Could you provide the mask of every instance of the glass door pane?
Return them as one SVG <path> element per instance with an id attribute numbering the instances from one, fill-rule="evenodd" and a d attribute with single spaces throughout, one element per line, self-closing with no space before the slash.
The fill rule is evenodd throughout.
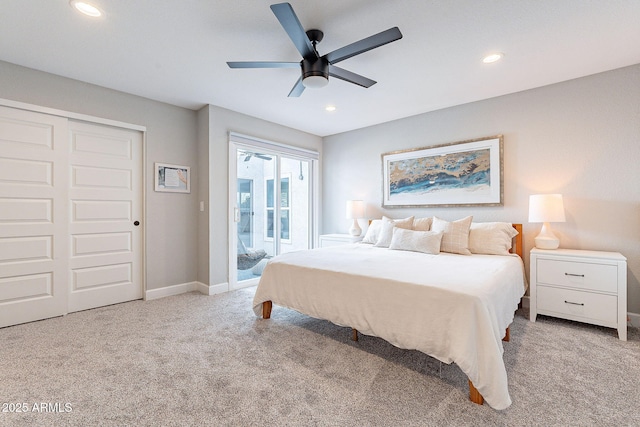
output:
<path id="1" fill-rule="evenodd" d="M 310 212 L 310 169 L 309 165 L 310 161 L 282 156 L 280 160 L 281 179 L 279 196 L 280 212 L 280 253 L 310 248 L 311 223 Z"/>
<path id="2" fill-rule="evenodd" d="M 268 180 L 272 180 L 276 173 L 277 163 L 277 158 L 273 155 L 239 147 L 236 151 L 237 189 L 236 205 L 237 249 L 237 280 L 241 281 L 259 278 L 268 259 L 276 254 L 276 241 L 273 237 L 273 230 L 269 231 L 269 216 L 273 220 L 273 187 L 269 192 Z"/>
<path id="3" fill-rule="evenodd" d="M 246 247 L 253 247 L 253 237 L 252 233 L 254 212 L 253 207 L 253 179 L 237 179 L 237 204 L 240 215 L 240 220 L 237 224 L 238 237 L 243 242 Z"/>

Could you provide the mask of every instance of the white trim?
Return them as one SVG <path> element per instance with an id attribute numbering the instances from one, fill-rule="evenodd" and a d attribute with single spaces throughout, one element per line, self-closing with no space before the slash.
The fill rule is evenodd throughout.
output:
<path id="1" fill-rule="evenodd" d="M 229 284 L 226 282 L 210 286 L 200 282 L 196 281 L 181 284 L 173 285 L 161 288 L 148 290 L 146 291 L 144 300 L 152 300 L 181 294 L 196 291 L 205 295 L 214 295 L 229 292 Z"/>
<path id="2" fill-rule="evenodd" d="M 0 98 L 0 105 L 28 111 L 38 112 L 54 116 L 58 116 L 77 120 L 84 121 L 121 128 L 146 132 L 146 126 L 137 125 L 109 119 L 102 118 L 94 116 L 46 107 Z"/>
<path id="3" fill-rule="evenodd" d="M 240 212 L 237 203 L 237 157 L 238 145 L 229 140 L 228 147 L 228 168 L 229 172 L 228 181 L 228 221 L 227 225 L 228 243 L 228 250 L 227 277 L 230 289 L 237 280 L 237 269 L 234 278 L 233 273 L 235 267 L 233 264 L 237 258 L 237 249 L 238 245 L 237 238 L 237 225 L 240 219 Z M 210 224 L 212 223 L 210 218 Z"/>
<path id="4" fill-rule="evenodd" d="M 241 281 L 236 281 L 233 285 L 229 287 L 229 291 L 232 291 L 244 288 L 255 286 L 257 285 L 260 279 L 259 277 L 255 278 Z"/>
<path id="5" fill-rule="evenodd" d="M 248 145 L 252 147 L 258 147 L 277 152 L 299 157 L 303 157 L 307 159 L 319 160 L 319 153 L 316 151 L 302 148 L 286 144 L 279 143 L 233 132 L 229 132 L 229 142 L 231 142 L 243 145 Z"/>
<path id="6" fill-rule="evenodd" d="M 145 300 L 151 300 L 171 296 L 177 295 L 198 290 L 198 282 L 190 282 L 188 283 L 178 284 L 156 289 L 147 290 L 145 293 Z"/>
<path id="7" fill-rule="evenodd" d="M 227 282 L 222 283 L 210 286 L 202 283 L 198 283 L 198 290 L 201 294 L 212 296 L 210 295 L 220 294 L 224 293 L 229 292 L 229 283 Z"/>

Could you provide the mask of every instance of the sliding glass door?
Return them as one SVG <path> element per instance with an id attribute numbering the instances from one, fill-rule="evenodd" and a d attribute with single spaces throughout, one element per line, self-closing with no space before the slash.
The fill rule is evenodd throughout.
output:
<path id="1" fill-rule="evenodd" d="M 257 283 L 268 260 L 278 254 L 295 250 L 311 248 L 314 234 L 314 194 L 313 175 L 315 158 L 304 152 L 297 153 L 281 149 L 278 145 L 251 144 L 251 141 L 235 142 L 232 138 L 230 146 L 230 194 L 232 220 L 230 224 L 230 289 L 253 285 Z"/>

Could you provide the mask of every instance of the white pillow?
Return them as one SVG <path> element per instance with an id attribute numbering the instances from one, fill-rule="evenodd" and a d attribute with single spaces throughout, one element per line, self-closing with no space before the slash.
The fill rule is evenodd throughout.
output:
<path id="1" fill-rule="evenodd" d="M 442 232 L 444 233 L 442 238 L 441 249 L 442 252 L 446 252 L 466 255 L 470 255 L 469 246 L 469 231 L 472 220 L 472 215 L 456 221 L 450 222 L 434 216 L 431 231 Z"/>
<path id="2" fill-rule="evenodd" d="M 412 229 L 414 230 L 421 231 L 429 231 L 431 227 L 432 223 L 432 219 L 431 217 L 427 217 L 425 218 L 415 218 L 414 220 Z"/>
<path id="3" fill-rule="evenodd" d="M 393 236 L 390 244 L 389 249 L 410 251 L 419 252 L 436 255 L 440 253 L 441 240 L 443 236 L 443 232 L 423 231 L 417 231 L 393 227 Z"/>
<path id="4" fill-rule="evenodd" d="M 382 224 L 382 220 L 373 220 L 369 225 L 362 242 L 363 243 L 375 244 L 377 242 L 379 234 Z"/>
<path id="5" fill-rule="evenodd" d="M 485 223 L 472 223 L 470 227 L 469 240 L 469 250 L 475 254 L 508 255 L 512 245 L 512 240 L 518 233 L 510 223 L 498 222 L 489 222 Z"/>
<path id="6" fill-rule="evenodd" d="M 383 247 L 387 248 L 391 241 L 393 234 L 393 228 L 396 227 L 406 229 L 411 229 L 413 224 L 413 216 L 403 219 L 393 220 L 387 217 L 383 216 L 381 229 L 378 238 L 377 242 L 375 244 L 376 247 Z"/>

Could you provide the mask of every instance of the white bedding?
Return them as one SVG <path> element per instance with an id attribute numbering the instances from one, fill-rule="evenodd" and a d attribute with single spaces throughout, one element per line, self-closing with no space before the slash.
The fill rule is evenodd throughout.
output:
<path id="1" fill-rule="evenodd" d="M 504 409 L 511 405 L 503 357 L 502 339 L 526 288 L 522 261 L 518 256 L 474 255 L 468 256 L 443 253 L 436 255 L 386 249 L 364 244 L 347 245 L 287 253 L 272 258 L 264 270 L 253 301 L 255 314 L 261 317 L 263 301 L 269 301 L 313 317 L 328 320 L 338 325 L 352 327 L 365 334 L 379 337 L 401 348 L 418 350 L 447 363 L 455 362 L 469 378 L 490 406 L 496 409 Z"/>

